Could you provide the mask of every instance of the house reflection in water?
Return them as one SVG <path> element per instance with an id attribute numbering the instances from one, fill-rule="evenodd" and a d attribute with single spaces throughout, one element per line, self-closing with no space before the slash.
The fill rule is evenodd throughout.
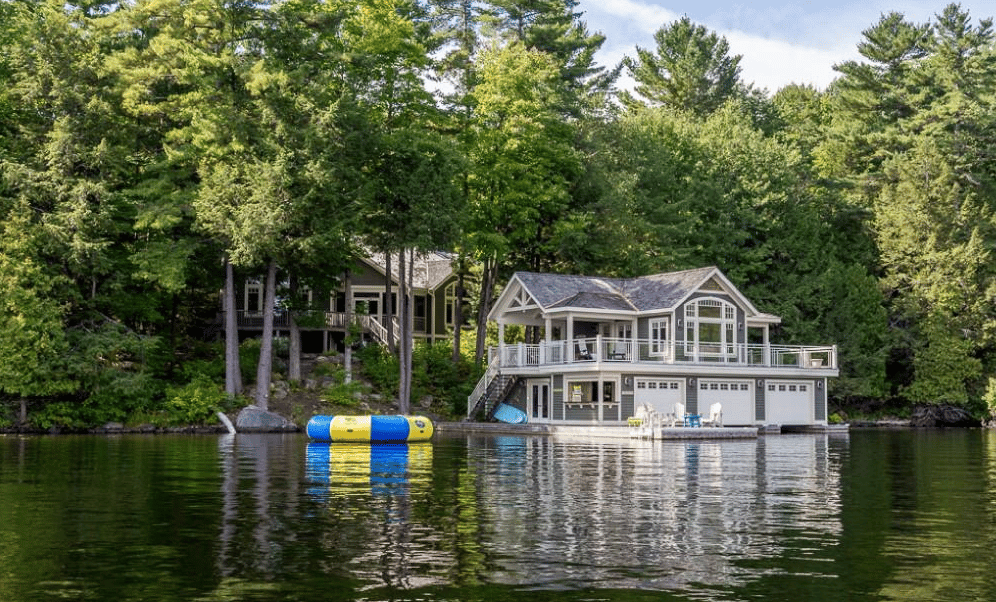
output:
<path id="1" fill-rule="evenodd" d="M 759 559 L 794 556 L 794 542 L 785 539 L 786 531 L 813 543 L 810 561 L 824 560 L 841 536 L 839 455 L 846 446 L 846 435 L 773 436 L 737 441 L 608 442 L 527 437 L 507 437 L 468 442 L 470 450 L 486 444 L 497 461 L 481 457 L 479 466 L 469 469 L 479 475 L 476 499 L 487 500 L 492 540 L 485 545 L 495 551 L 516 550 L 516 554 L 503 554 L 505 583 L 549 587 L 603 587 L 669 589 L 695 583 L 737 588 L 757 577 L 745 566 Z"/>
<path id="2" fill-rule="evenodd" d="M 787 574 L 801 571 L 817 576 L 838 577 L 834 558 L 842 539 L 841 466 L 849 454 L 848 434 L 780 435 L 744 440 L 682 441 L 611 440 L 534 436 L 444 435 L 430 444 L 384 445 L 309 444 L 300 438 L 239 436 L 219 446 L 224 474 L 218 565 L 223 576 L 314 572 L 343 587 L 412 589 L 426 586 L 499 585 L 545 590 L 611 589 L 724 591 L 736 600 L 736 589 L 766 577 L 759 565 Z"/>

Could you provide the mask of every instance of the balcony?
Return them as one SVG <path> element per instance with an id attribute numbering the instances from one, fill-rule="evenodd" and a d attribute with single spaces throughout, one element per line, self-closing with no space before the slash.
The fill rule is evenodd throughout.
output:
<path id="1" fill-rule="evenodd" d="M 489 348 L 489 366 L 494 362 L 497 368 L 536 368 L 572 365 L 597 365 L 603 369 L 615 364 L 622 369 L 624 364 L 653 365 L 671 364 L 680 365 L 820 369 L 837 370 L 837 346 L 801 346 L 750 344 L 739 344 L 664 342 L 647 340 L 599 337 L 526 344 L 505 345 Z"/>

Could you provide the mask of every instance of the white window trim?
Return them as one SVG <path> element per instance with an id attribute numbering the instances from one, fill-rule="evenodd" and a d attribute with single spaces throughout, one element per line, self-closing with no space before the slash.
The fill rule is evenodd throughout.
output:
<path id="1" fill-rule="evenodd" d="M 736 356 L 736 325 L 737 309 L 735 305 L 723 299 L 714 297 L 699 297 L 686 304 L 684 313 L 685 325 L 685 354 L 692 356 L 724 357 L 728 358 Z M 718 351 L 703 350 L 700 338 L 700 324 L 718 325 L 720 333 L 720 338 L 719 342 L 709 341 L 706 345 L 719 345 Z M 711 306 L 720 308 L 720 318 L 702 317 L 698 305 L 703 302 L 707 302 Z M 693 337 L 688 337 L 689 331 L 693 333 Z"/>
<path id="2" fill-rule="evenodd" d="M 671 333 L 671 317 L 661 317 L 659 318 L 651 318 L 648 324 L 648 328 L 650 343 L 650 350 L 649 355 L 652 357 L 666 357 L 670 355 L 670 349 L 672 340 Z M 664 333 L 664 337 L 660 336 L 661 329 Z M 657 333 L 655 337 L 655 329 Z"/>
<path id="3" fill-rule="evenodd" d="M 446 326 L 453 327 L 456 313 L 456 281 L 446 286 L 444 290 L 444 316 Z"/>

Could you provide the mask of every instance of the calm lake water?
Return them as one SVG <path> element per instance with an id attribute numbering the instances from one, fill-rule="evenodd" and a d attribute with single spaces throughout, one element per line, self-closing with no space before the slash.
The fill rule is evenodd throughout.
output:
<path id="1" fill-rule="evenodd" d="M 996 433 L 985 431 L 856 431 L 843 435 L 775 435 L 747 441 L 652 442 L 439 434 L 432 444 L 401 446 L 334 446 L 310 444 L 302 435 L 0 437 L 0 600 L 7 602 L 65 600 L 273 600 L 358 601 L 566 600 L 963 601 L 996 599 Z"/>

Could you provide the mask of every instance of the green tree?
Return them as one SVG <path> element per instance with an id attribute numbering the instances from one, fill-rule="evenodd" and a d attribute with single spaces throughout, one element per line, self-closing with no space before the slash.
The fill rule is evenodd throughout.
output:
<path id="1" fill-rule="evenodd" d="M 65 308 L 58 300 L 56 293 L 63 282 L 60 278 L 49 273 L 37 260 L 37 248 L 38 226 L 31 223 L 31 209 L 24 203 L 19 203 L 0 223 L 0 329 L 4 333 L 0 340 L 0 392 L 17 397 L 20 403 L 20 423 L 26 422 L 28 399 L 59 394 L 71 391 L 77 386 L 67 376 L 64 355 L 67 349 L 63 323 Z"/>
<path id="2" fill-rule="evenodd" d="M 741 90 L 740 73 L 740 55 L 730 55 L 726 39 L 693 22 L 687 16 L 659 28 L 654 36 L 657 45 L 656 52 L 638 47 L 636 59 L 626 57 L 624 64 L 636 83 L 634 95 L 626 91 L 619 95 L 625 105 L 631 107 L 646 105 L 670 107 L 702 116 L 712 113 Z"/>
<path id="3" fill-rule="evenodd" d="M 557 62 L 547 54 L 514 43 L 483 53 L 479 69 L 479 83 L 475 91 L 477 104 L 469 158 L 472 164 L 468 182 L 470 194 L 470 240 L 485 266 L 478 312 L 477 360 L 482 359 L 486 321 L 501 264 L 519 265 L 535 270 L 544 269 L 549 256 L 552 228 L 570 205 L 569 186 L 580 173 L 580 158 L 573 144 L 573 128 L 558 115 L 563 101 L 563 82 Z"/>

